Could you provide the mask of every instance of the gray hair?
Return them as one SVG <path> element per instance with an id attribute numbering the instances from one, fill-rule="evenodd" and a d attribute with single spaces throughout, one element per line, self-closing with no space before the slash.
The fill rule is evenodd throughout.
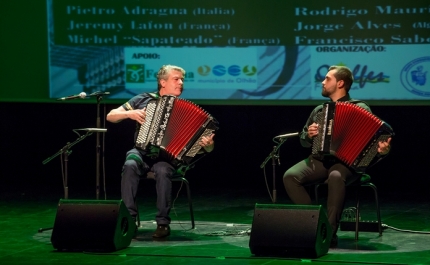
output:
<path id="1" fill-rule="evenodd" d="M 184 77 L 186 73 L 184 69 L 178 66 L 172 65 L 163 65 L 159 70 L 157 74 L 158 92 L 161 88 L 160 80 L 167 80 L 169 76 L 171 71 L 177 71 L 181 72 Z"/>

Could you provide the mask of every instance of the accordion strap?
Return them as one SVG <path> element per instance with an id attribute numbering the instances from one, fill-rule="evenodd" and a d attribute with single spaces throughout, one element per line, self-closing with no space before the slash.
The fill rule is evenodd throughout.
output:
<path id="1" fill-rule="evenodd" d="M 158 93 L 154 92 L 152 93 L 147 93 L 147 95 L 148 95 L 154 99 L 158 99 L 160 96 Z"/>
<path id="2" fill-rule="evenodd" d="M 362 103 L 366 105 L 370 108 L 369 104 L 368 104 L 364 101 L 360 100 L 352 99 L 347 102 L 349 102 L 355 104 Z"/>

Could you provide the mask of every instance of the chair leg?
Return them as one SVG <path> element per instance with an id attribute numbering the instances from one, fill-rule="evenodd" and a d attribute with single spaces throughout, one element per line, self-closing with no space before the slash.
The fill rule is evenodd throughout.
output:
<path id="1" fill-rule="evenodd" d="M 377 214 L 378 230 L 380 236 L 382 236 L 382 225 L 380 209 L 379 200 L 377 191 L 377 187 L 372 183 L 367 183 L 356 186 L 356 188 L 354 185 L 355 191 L 356 200 L 355 215 L 356 219 L 355 228 L 355 241 L 358 241 L 359 235 L 360 213 L 360 197 L 359 193 L 361 188 L 364 187 L 369 187 L 373 189 L 375 198 L 376 210 Z M 318 200 L 319 198 L 318 193 L 318 189 L 320 185 L 321 184 L 316 184 L 314 188 L 315 198 L 316 204 L 318 204 Z"/>
<path id="2" fill-rule="evenodd" d="M 190 189 L 188 180 L 183 177 L 180 177 L 172 179 L 172 181 L 182 181 L 186 185 L 188 201 L 189 205 L 190 216 L 191 220 L 192 228 L 193 230 L 195 227 L 195 223 L 193 211 L 193 206 L 192 202 Z"/>
<path id="3" fill-rule="evenodd" d="M 359 231 L 360 213 L 359 206 L 360 208 L 359 193 L 360 186 L 357 186 L 356 189 L 356 209 L 355 216 L 356 220 L 355 227 L 355 241 L 358 241 Z"/>
<path id="4" fill-rule="evenodd" d="M 318 200 L 319 196 L 318 191 L 320 185 L 318 184 L 316 184 L 314 188 L 315 197 L 315 201 L 318 206 Z"/>
<path id="5" fill-rule="evenodd" d="M 378 228 L 379 235 L 382 236 L 382 224 L 380 210 L 379 200 L 378 198 L 377 187 L 372 183 L 368 183 L 364 185 L 367 186 L 373 189 L 375 197 L 375 202 L 377 214 Z"/>

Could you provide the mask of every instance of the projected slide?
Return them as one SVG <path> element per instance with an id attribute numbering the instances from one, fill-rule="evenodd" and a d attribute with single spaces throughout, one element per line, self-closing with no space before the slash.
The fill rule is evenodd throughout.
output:
<path id="1" fill-rule="evenodd" d="M 366 100 L 379 100 L 397 102 L 404 100 L 430 100 L 430 5 L 412 1 L 340 1 L 258 0 L 236 1 L 227 0 L 209 1 L 155 1 L 121 0 L 104 1 L 96 0 L 48 0 L 48 18 L 50 69 L 50 98 L 54 99 L 83 92 L 90 93 L 97 91 L 111 92 L 107 100 L 124 101 L 139 93 L 156 91 L 157 87 L 156 73 L 162 64 L 173 64 L 183 67 L 186 71 L 183 97 L 194 101 L 221 104 L 287 104 L 299 101 L 313 104 L 324 99 L 321 95 L 321 83 L 330 65 L 346 65 L 353 71 L 355 80 L 352 88 L 354 97 Z"/>

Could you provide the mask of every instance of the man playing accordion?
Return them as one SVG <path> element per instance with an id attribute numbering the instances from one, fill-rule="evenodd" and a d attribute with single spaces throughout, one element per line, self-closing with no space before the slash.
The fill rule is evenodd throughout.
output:
<path id="1" fill-rule="evenodd" d="M 332 228 L 333 233 L 330 247 L 336 247 L 338 239 L 336 235 L 343 209 L 345 193 L 345 185 L 355 182 L 360 175 L 355 173 L 353 169 L 342 162 L 334 156 L 326 156 L 320 157 L 312 155 L 296 164 L 286 171 L 283 177 L 283 182 L 288 195 L 294 204 L 311 204 L 311 199 L 304 186 L 308 184 L 320 183 L 327 180 L 328 188 L 327 209 L 329 222 Z M 370 112 L 369 106 L 364 102 L 351 99 L 349 91 L 353 82 L 353 74 L 347 67 L 341 66 L 331 66 L 322 83 L 322 96 L 330 98 L 330 102 L 349 102 L 354 103 Z M 317 115 L 323 110 L 323 103 L 314 109 L 309 117 L 305 126 L 300 134 L 300 141 L 303 147 L 312 147 L 314 138 L 319 134 L 319 130 L 317 120 Z M 380 141 L 376 143 L 376 148 L 377 156 L 385 156 L 390 150 L 391 136 L 385 141 Z"/>
<path id="2" fill-rule="evenodd" d="M 124 203 L 132 217 L 136 220 L 137 213 L 136 196 L 140 178 L 146 176 L 147 172 L 152 171 L 156 180 L 157 202 L 158 212 L 156 216 L 157 228 L 152 236 L 155 238 L 162 238 L 170 235 L 170 225 L 171 219 L 169 215 L 171 207 L 171 196 L 172 184 L 171 179 L 176 169 L 171 163 L 153 153 L 151 149 L 145 150 L 134 148 L 126 153 L 126 160 L 122 169 L 121 192 L 121 196 Z M 170 65 L 163 65 L 157 73 L 158 89 L 157 93 L 144 93 L 137 95 L 121 106 L 110 111 L 107 116 L 107 120 L 114 123 L 127 119 L 135 120 L 139 125 L 143 124 L 147 115 L 146 108 L 149 101 L 163 96 L 168 95 L 179 97 L 183 90 L 183 86 L 185 71 L 181 67 Z M 214 134 L 202 137 L 199 143 L 205 152 L 211 152 L 214 147 Z M 136 130 L 134 138 L 136 143 L 138 131 Z"/>

